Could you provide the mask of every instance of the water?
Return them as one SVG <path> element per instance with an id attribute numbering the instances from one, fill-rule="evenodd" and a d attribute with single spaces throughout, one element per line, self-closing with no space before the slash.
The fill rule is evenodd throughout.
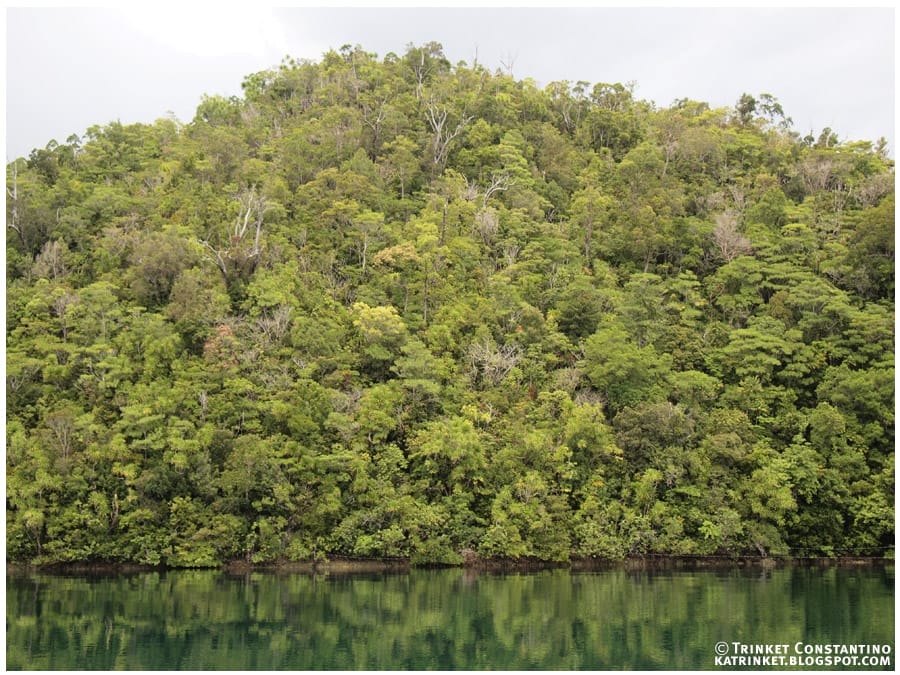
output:
<path id="1" fill-rule="evenodd" d="M 318 575 L 258 573 L 237 576 L 218 571 L 182 571 L 110 576 L 7 576 L 7 668 L 12 669 L 270 670 L 589 669 L 716 669 L 715 643 L 787 644 L 792 655 L 795 643 L 889 645 L 893 667 L 894 623 L 894 585 L 892 568 L 790 568 L 701 571 L 635 571 L 622 568 L 586 573 L 559 569 L 519 574 L 488 574 L 459 569 L 415 570 L 401 574 Z"/>

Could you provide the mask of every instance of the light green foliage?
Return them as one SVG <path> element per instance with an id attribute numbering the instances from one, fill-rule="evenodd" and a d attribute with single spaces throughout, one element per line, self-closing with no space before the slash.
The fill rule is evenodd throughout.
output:
<path id="1" fill-rule="evenodd" d="M 407 341 L 407 329 L 394 307 L 385 306 L 371 307 L 364 303 L 356 303 L 353 307 L 354 316 L 353 325 L 359 332 L 364 358 L 363 367 L 375 380 L 387 378 L 390 366 L 399 354 L 400 347 Z"/>
<path id="2" fill-rule="evenodd" d="M 732 110 L 682 98 L 667 109 L 635 99 L 633 85 L 554 82 L 544 88 L 480 66 L 452 65 L 435 42 L 380 59 L 356 46 L 328 52 L 319 63 L 291 60 L 245 78 L 242 97 L 206 96 L 189 123 L 109 124 L 45 147 L 7 165 L 7 555 L 14 561 L 128 561 L 176 566 L 213 566 L 232 559 L 261 562 L 342 556 L 405 556 L 417 563 L 458 563 L 472 555 L 551 560 L 654 554 L 892 554 L 894 530 L 894 162 L 870 142 L 841 143 L 830 130 L 802 140 L 774 96 L 743 96 Z"/>
<path id="3" fill-rule="evenodd" d="M 611 416 L 625 407 L 643 401 L 661 398 L 664 394 L 663 383 L 669 368 L 670 357 L 658 354 L 652 345 L 642 346 L 619 325 L 613 324 L 608 326 L 601 326 L 584 344 L 585 361 L 584 370 L 594 387 L 605 395 Z"/>
<path id="4" fill-rule="evenodd" d="M 456 417 L 449 420 L 430 423 L 424 426 L 419 434 L 410 443 L 410 459 L 413 477 L 421 477 L 429 488 L 439 494 L 469 493 L 476 494 L 483 491 L 486 463 L 485 440 L 469 419 Z"/>

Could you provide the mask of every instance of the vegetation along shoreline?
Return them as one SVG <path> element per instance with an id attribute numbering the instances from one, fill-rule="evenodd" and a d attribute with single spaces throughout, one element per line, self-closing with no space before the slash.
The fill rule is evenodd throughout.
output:
<path id="1" fill-rule="evenodd" d="M 798 130 L 773 93 L 748 93 L 726 108 L 683 97 L 664 106 L 637 98 L 633 84 L 558 81 L 543 86 L 479 64 L 451 63 L 436 42 L 381 56 L 349 44 L 314 61 L 290 59 L 244 78 L 241 96 L 205 96 L 190 121 L 98 125 L 7 163 L 6 559 L 47 569 L 87 569 L 100 560 L 135 569 L 290 567 L 286 560 L 316 560 L 315 567 L 464 565 L 494 570 L 624 559 L 624 565 L 779 565 L 792 559 L 862 561 L 892 554 L 895 534 L 894 161 L 884 140 L 843 140 L 830 129 Z"/>
<path id="2" fill-rule="evenodd" d="M 233 560 L 217 566 L 193 568 L 178 568 L 125 563 L 87 562 L 38 565 L 18 563 L 7 563 L 7 576 L 27 576 L 38 574 L 69 576 L 106 576 L 129 575 L 156 572 L 174 572 L 196 570 L 219 570 L 229 574 L 267 573 L 290 574 L 323 574 L 332 575 L 382 573 L 407 573 L 413 570 L 438 567 L 463 569 L 481 572 L 525 573 L 557 569 L 565 569 L 575 572 L 600 572 L 614 569 L 672 571 L 763 569 L 787 567 L 883 567 L 894 568 L 894 558 L 849 556 L 827 557 L 785 557 L 764 558 L 757 556 L 673 556 L 660 555 L 619 559 L 578 558 L 563 562 L 495 558 L 491 559 L 472 559 L 457 565 L 413 565 L 409 559 L 367 559 L 340 557 L 303 561 L 278 561 L 266 563 L 249 563 L 244 560 Z"/>

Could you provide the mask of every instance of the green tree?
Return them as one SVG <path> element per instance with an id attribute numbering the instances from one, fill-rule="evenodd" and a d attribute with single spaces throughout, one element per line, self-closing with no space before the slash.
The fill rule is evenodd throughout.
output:
<path id="1" fill-rule="evenodd" d="M 603 394 L 606 400 L 610 417 L 625 407 L 642 401 L 656 399 L 663 395 L 664 380 L 669 368 L 669 360 L 666 355 L 658 355 L 651 344 L 640 348 L 619 324 L 603 325 L 585 341 L 584 350 L 585 357 L 584 369 L 593 386 Z"/>

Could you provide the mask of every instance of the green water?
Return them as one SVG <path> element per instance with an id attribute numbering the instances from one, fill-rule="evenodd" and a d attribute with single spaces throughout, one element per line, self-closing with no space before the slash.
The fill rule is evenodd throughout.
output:
<path id="1" fill-rule="evenodd" d="M 240 577 L 216 571 L 186 571 L 110 576 L 7 576 L 7 668 L 12 669 L 272 670 L 587 669 L 721 669 L 714 662 L 717 642 L 751 644 L 786 644 L 793 655 L 796 643 L 889 645 L 893 667 L 894 623 L 894 568 L 829 568 L 821 569 L 792 568 L 714 571 L 634 571 L 619 568 L 591 573 L 557 570 L 501 575 L 454 569 L 379 575 L 318 575 L 255 573 Z"/>

